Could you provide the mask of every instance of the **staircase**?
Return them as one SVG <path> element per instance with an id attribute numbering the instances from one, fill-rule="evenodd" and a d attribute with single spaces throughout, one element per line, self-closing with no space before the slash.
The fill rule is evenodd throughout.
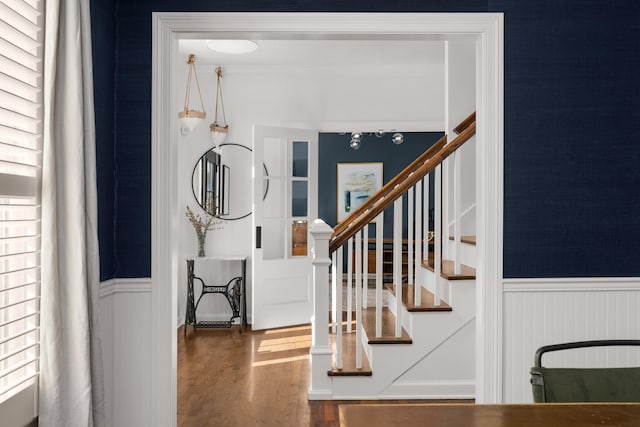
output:
<path id="1" fill-rule="evenodd" d="M 440 196 L 442 162 L 475 135 L 475 112 L 454 129 L 460 134 L 450 142 L 444 137 L 430 148 L 357 210 L 333 229 L 319 219 L 315 221 L 311 231 L 314 241 L 314 317 L 312 330 L 310 399 L 467 399 L 475 397 L 475 236 L 460 236 L 461 227 L 454 227 L 454 235 L 449 237 L 450 222 L 442 227 L 441 205 L 435 202 L 435 230 L 429 230 L 428 211 L 429 172 L 435 171 L 435 201 L 447 198 Z M 389 251 L 389 241 L 384 239 L 382 227 L 384 215 L 393 215 L 392 275 L 388 275 L 388 266 L 383 263 Z M 375 265 L 375 288 L 371 286 L 370 265 Z M 330 312 L 329 328 L 320 313 Z M 408 212 L 403 212 L 402 203 L 404 197 L 408 199 Z M 403 223 L 408 227 L 408 236 L 402 236 Z M 375 304 L 368 302 L 369 293 L 375 295 Z M 370 254 L 375 257 L 375 263 L 369 261 Z M 372 240 L 376 250 L 370 251 Z M 342 301 L 346 292 L 348 302 Z"/>

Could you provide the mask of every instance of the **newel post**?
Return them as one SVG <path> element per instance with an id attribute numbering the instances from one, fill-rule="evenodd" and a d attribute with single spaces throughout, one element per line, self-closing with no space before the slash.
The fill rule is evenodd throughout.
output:
<path id="1" fill-rule="evenodd" d="M 311 378 L 308 396 L 310 400 L 325 400 L 330 399 L 332 394 L 331 385 L 331 380 L 327 373 L 331 367 L 332 352 L 329 340 L 328 318 L 329 312 L 329 268 L 331 261 L 329 250 L 329 241 L 333 232 L 332 228 L 319 218 L 313 222 L 310 232 L 312 236 L 313 244 L 312 252 L 313 256 L 313 294 L 314 310 L 312 320 L 312 343 L 310 351 Z"/>

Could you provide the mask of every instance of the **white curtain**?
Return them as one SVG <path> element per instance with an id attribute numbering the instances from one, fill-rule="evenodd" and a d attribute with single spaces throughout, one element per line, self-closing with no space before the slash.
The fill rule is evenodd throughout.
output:
<path id="1" fill-rule="evenodd" d="M 44 102 L 44 138 L 43 143 L 41 284 L 41 337 L 39 407 L 39 426 L 44 427 L 104 426 L 104 379 L 99 332 L 97 299 L 99 280 L 95 159 L 95 136 L 89 0 L 47 0 L 45 17 Z"/>

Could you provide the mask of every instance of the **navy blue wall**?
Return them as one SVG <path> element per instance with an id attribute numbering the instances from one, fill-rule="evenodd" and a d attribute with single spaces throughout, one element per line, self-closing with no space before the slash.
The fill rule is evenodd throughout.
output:
<path id="1" fill-rule="evenodd" d="M 418 133 L 404 132 L 405 142 L 400 145 L 393 145 L 390 132 L 380 139 L 373 136 L 364 136 L 360 150 L 354 150 L 349 146 L 350 134 L 341 135 L 336 133 L 320 133 L 319 139 L 318 182 L 322 183 L 318 189 L 318 216 L 332 226 L 336 226 L 337 204 L 336 192 L 337 186 L 337 163 L 368 162 L 383 162 L 383 182 L 386 183 L 401 171 L 445 134 L 441 132 Z M 385 211 L 384 226 L 384 236 L 391 239 L 393 230 L 393 206 Z M 405 196 L 403 212 L 407 213 L 407 200 Z M 433 206 L 433 191 L 430 191 L 430 206 Z M 402 232 L 406 238 L 407 232 L 406 225 Z M 369 230 L 372 237 L 374 230 Z"/>
<path id="2" fill-rule="evenodd" d="M 98 225 L 100 260 L 100 280 L 104 281 L 114 277 L 114 221 L 115 217 L 114 204 L 115 200 L 114 193 L 114 134 L 115 122 L 114 118 L 115 70 L 115 50 L 116 30 L 114 16 L 115 0 L 91 0 L 91 14 L 94 86 L 94 99 L 96 122 L 96 140 L 98 208 Z"/>
<path id="3" fill-rule="evenodd" d="M 640 72 L 640 1 L 489 1 L 490 9 L 505 12 L 505 187 L 504 210 L 504 277 L 551 277 L 640 276 Z"/>
<path id="4" fill-rule="evenodd" d="M 114 277 L 144 277 L 150 275 L 150 191 L 151 11 L 308 11 L 505 12 L 505 185 L 504 276 L 512 277 L 640 276 L 640 253 L 636 242 L 640 241 L 640 168 L 640 149 L 636 147 L 640 134 L 640 81 L 637 75 L 640 64 L 640 2 L 631 1 L 605 2 L 596 0 L 548 1 L 525 2 L 516 0 L 491 1 L 398 0 L 394 2 L 353 0 L 339 1 L 306 0 L 218 1 L 139 0 L 117 3 L 116 120 L 115 164 L 117 168 L 115 187 L 115 258 Z M 106 83 L 98 79 L 95 84 L 97 88 Z"/>

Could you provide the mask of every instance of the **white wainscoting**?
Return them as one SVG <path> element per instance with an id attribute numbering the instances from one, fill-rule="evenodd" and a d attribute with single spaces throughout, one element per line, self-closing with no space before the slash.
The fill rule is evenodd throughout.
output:
<path id="1" fill-rule="evenodd" d="M 503 402 L 508 403 L 532 402 L 529 370 L 533 366 L 535 350 L 541 346 L 572 341 L 604 339 L 640 339 L 640 278 L 578 278 L 574 279 L 504 279 L 503 379 Z M 640 352 L 638 348 L 632 349 L 617 347 L 605 349 L 574 350 L 545 355 L 542 361 L 544 367 L 587 367 L 640 366 Z"/>
<path id="2" fill-rule="evenodd" d="M 151 414 L 150 388 L 151 380 L 151 278 L 141 279 L 114 279 L 100 283 L 99 301 L 101 321 L 102 343 L 104 360 L 107 427 L 150 426 Z"/>

